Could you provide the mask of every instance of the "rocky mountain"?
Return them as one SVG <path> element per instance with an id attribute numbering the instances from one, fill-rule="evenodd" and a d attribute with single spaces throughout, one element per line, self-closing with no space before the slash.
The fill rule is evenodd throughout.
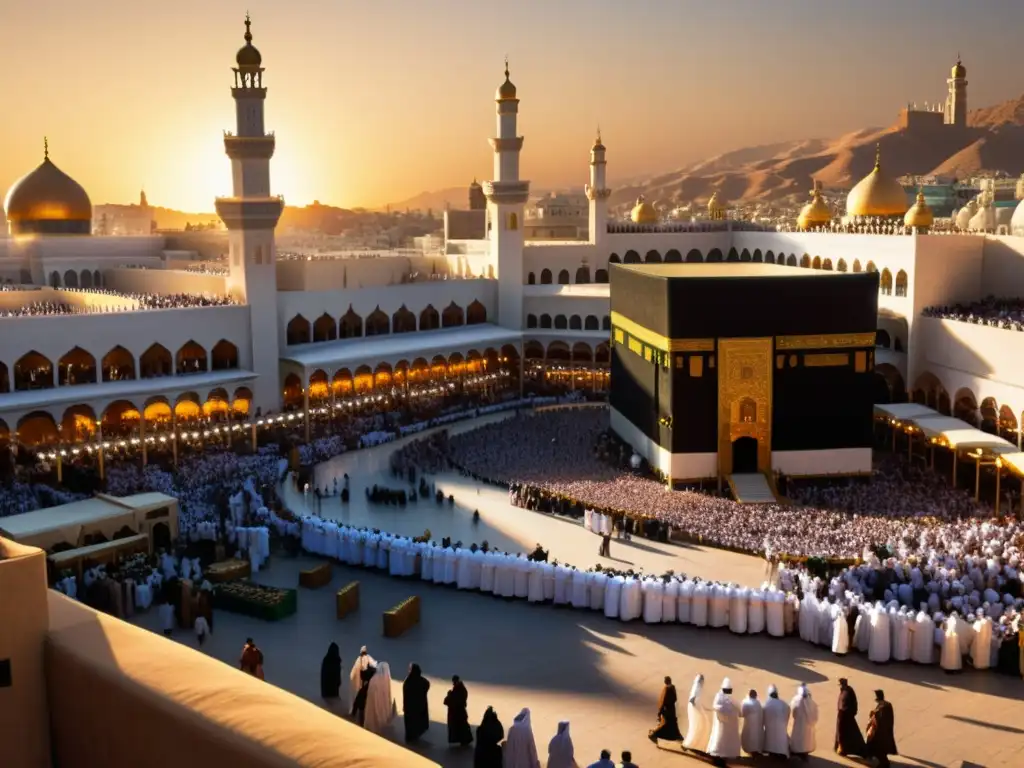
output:
<path id="1" fill-rule="evenodd" d="M 999 104 L 969 112 L 967 131 L 938 130 L 908 131 L 896 125 L 884 128 L 866 128 L 832 139 L 811 139 L 739 149 L 695 163 L 674 172 L 631 183 L 613 193 L 612 204 L 626 204 L 642 193 L 662 208 L 692 202 L 705 203 L 716 190 L 730 202 L 805 200 L 815 178 L 828 187 L 849 188 L 873 168 L 876 144 L 880 146 L 884 166 L 891 175 L 942 175 L 962 178 L 983 171 L 1002 171 L 1016 176 L 1024 171 L 1024 95 Z"/>

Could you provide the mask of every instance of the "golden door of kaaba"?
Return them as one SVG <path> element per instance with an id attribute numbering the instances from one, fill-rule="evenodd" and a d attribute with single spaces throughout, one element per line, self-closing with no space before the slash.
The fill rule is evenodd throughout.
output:
<path id="1" fill-rule="evenodd" d="M 739 452 L 756 440 L 756 471 L 771 471 L 772 386 L 773 382 L 773 338 L 758 338 L 719 339 L 717 343 L 718 371 L 718 459 L 720 476 L 734 473 L 734 451 Z M 742 471 L 752 471 L 753 467 L 741 467 Z"/>

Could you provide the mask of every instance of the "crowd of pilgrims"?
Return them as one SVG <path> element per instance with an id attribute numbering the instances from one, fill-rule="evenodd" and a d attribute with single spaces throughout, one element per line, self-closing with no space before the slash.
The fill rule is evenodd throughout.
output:
<path id="1" fill-rule="evenodd" d="M 971 323 L 1024 332 L 1024 300 L 1018 297 L 1001 298 L 991 295 L 983 299 L 967 304 L 958 304 L 925 308 L 922 312 L 923 316 Z"/>
<path id="2" fill-rule="evenodd" d="M 61 301 L 35 301 L 20 307 L 0 310 L 0 317 L 15 317 L 90 314 L 157 309 L 174 309 L 231 305 L 235 301 L 227 296 L 219 296 L 181 293 L 164 295 L 160 294 L 136 293 L 93 288 L 86 291 L 114 296 L 136 301 L 137 305 L 126 305 L 118 307 L 112 307 L 104 305 L 76 306 Z"/>

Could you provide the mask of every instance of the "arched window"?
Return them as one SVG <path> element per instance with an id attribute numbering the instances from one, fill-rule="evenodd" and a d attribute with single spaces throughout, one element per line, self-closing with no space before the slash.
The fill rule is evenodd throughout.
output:
<path id="1" fill-rule="evenodd" d="M 425 331 L 434 330 L 440 328 L 440 314 L 433 306 L 428 304 L 420 314 L 419 325 L 419 331 Z"/>
<path id="2" fill-rule="evenodd" d="M 135 380 L 135 360 L 131 353 L 122 346 L 114 346 L 102 359 L 101 363 L 102 381 L 107 382 L 114 381 Z"/>
<path id="3" fill-rule="evenodd" d="M 591 331 L 598 331 L 600 328 L 600 322 L 597 316 L 592 315 L 588 315 L 584 321 L 584 330 Z"/>
<path id="4" fill-rule="evenodd" d="M 176 371 L 178 375 L 182 375 L 204 373 L 208 371 L 208 362 L 206 350 L 195 341 L 191 340 L 179 349 L 176 355 Z"/>
<path id="5" fill-rule="evenodd" d="M 616 253 L 612 253 L 609 258 L 609 263 L 621 263 L 620 261 L 620 257 Z"/>
<path id="6" fill-rule="evenodd" d="M 740 262 L 740 256 L 735 247 L 731 247 L 727 255 L 726 260 L 728 262 Z"/>
<path id="7" fill-rule="evenodd" d="M 530 285 L 534 285 L 536 282 L 535 275 L 532 271 L 528 273 L 528 280 L 527 284 Z"/>
<path id="8" fill-rule="evenodd" d="M 233 370 L 238 368 L 238 350 L 236 345 L 226 339 L 222 339 L 215 345 L 211 351 L 211 362 L 212 370 L 216 371 L 225 370 Z"/>
<path id="9" fill-rule="evenodd" d="M 845 274 L 848 270 L 846 261 L 843 259 L 839 259 L 837 263 L 837 271 Z"/>
<path id="10" fill-rule="evenodd" d="M 822 269 L 826 271 L 833 271 L 833 264 L 831 258 L 826 258 L 822 260 Z"/>
<path id="11" fill-rule="evenodd" d="M 368 337 L 372 336 L 387 335 L 390 333 L 390 322 L 388 316 L 377 306 L 373 312 L 368 315 L 365 321 L 365 335 Z"/>
<path id="12" fill-rule="evenodd" d="M 64 275 L 64 285 L 68 288 L 78 288 L 78 274 L 73 270 L 67 270 Z"/>
<path id="13" fill-rule="evenodd" d="M 508 229 L 514 231 L 518 229 L 518 221 L 517 214 L 513 212 L 509 216 Z"/>
<path id="14" fill-rule="evenodd" d="M 772 250 L 768 250 L 765 254 L 765 263 L 774 264 L 776 261 L 775 255 Z"/>
<path id="15" fill-rule="evenodd" d="M 889 349 L 891 345 L 891 341 L 889 333 L 882 329 L 877 329 L 876 334 L 876 347 Z"/>
<path id="16" fill-rule="evenodd" d="M 325 312 L 313 323 L 313 342 L 323 342 L 335 340 L 337 337 L 337 326 L 333 317 L 329 314 Z"/>
<path id="17" fill-rule="evenodd" d="M 554 328 L 559 330 L 563 330 L 567 329 L 568 324 L 566 316 L 561 314 L 555 316 L 554 321 Z"/>
<path id="18" fill-rule="evenodd" d="M 602 330 L 609 331 L 611 330 L 611 321 L 609 315 L 605 315 L 602 320 Z"/>
<path id="19" fill-rule="evenodd" d="M 609 281 L 609 277 L 607 269 L 598 269 L 595 273 L 595 282 L 601 284 L 607 284 Z"/>
<path id="20" fill-rule="evenodd" d="M 562 268 L 558 275 L 558 284 L 563 285 L 568 285 L 570 281 L 570 276 L 568 270 Z"/>
<path id="21" fill-rule="evenodd" d="M 812 268 L 820 270 L 822 267 L 822 262 L 820 256 L 814 256 L 812 263 Z"/>
<path id="22" fill-rule="evenodd" d="M 339 338 L 343 339 L 363 337 L 363 320 L 350 306 L 346 313 L 341 318 L 339 328 Z"/>
<path id="23" fill-rule="evenodd" d="M 464 310 L 453 302 L 442 312 L 442 328 L 456 327 L 464 325 Z"/>
<path id="24" fill-rule="evenodd" d="M 792 267 L 797 267 L 797 261 L 795 255 L 791 254 L 786 258 L 786 265 Z M 781 259 L 781 254 L 779 258 Z"/>
<path id="25" fill-rule="evenodd" d="M 578 284 L 590 284 L 590 269 L 586 266 L 581 266 L 576 270 L 575 282 Z"/>
<path id="26" fill-rule="evenodd" d="M 574 330 L 582 330 L 582 320 L 580 316 L 576 315 L 571 315 L 569 322 L 569 329 Z"/>
<path id="27" fill-rule="evenodd" d="M 697 249 L 692 249 L 687 253 L 685 261 L 688 263 L 701 263 L 704 261 L 702 252 Z"/>
<path id="28" fill-rule="evenodd" d="M 651 250 L 646 253 L 644 260 L 645 263 L 662 263 L 662 258 L 659 252 L 655 250 Z"/>
<path id="29" fill-rule="evenodd" d="M 50 360 L 37 352 L 31 351 L 23 356 L 15 363 L 13 373 L 14 373 L 15 391 L 21 391 L 54 388 L 53 375 L 53 366 Z"/>
<path id="30" fill-rule="evenodd" d="M 286 339 L 288 345 L 295 345 L 309 343 L 311 339 L 311 329 L 309 321 L 300 314 L 290 320 L 286 328 Z"/>
<path id="31" fill-rule="evenodd" d="M 540 284 L 552 284 L 552 274 L 550 269 L 545 268 L 541 271 L 540 280 Z"/>
<path id="32" fill-rule="evenodd" d="M 52 288 L 57 288 L 61 287 L 61 280 L 60 275 L 57 271 L 53 271 L 50 275 L 49 281 Z"/>
<path id="33" fill-rule="evenodd" d="M 628 250 L 624 257 L 623 263 L 630 264 L 637 264 L 641 263 L 641 259 L 638 253 L 633 250 Z"/>
<path id="34" fill-rule="evenodd" d="M 532 314 L 528 314 L 526 320 L 526 324 L 527 328 L 537 328 L 538 324 L 538 319 L 536 315 Z"/>
<path id="35" fill-rule="evenodd" d="M 392 316 L 392 331 L 396 334 L 415 332 L 417 328 L 416 316 L 403 304 Z"/>
<path id="36" fill-rule="evenodd" d="M 752 255 L 752 261 L 755 263 L 762 263 L 764 259 L 763 260 L 763 255 L 760 249 L 755 249 Z M 741 256 L 742 259 L 742 253 Z"/>
<path id="37" fill-rule="evenodd" d="M 724 261 L 723 255 L 720 249 L 714 248 L 709 252 L 707 256 L 706 261 L 710 263 L 720 263 Z"/>
<path id="38" fill-rule="evenodd" d="M 540 329 L 552 329 L 552 317 L 548 314 L 545 313 L 540 316 Z"/>
<path id="39" fill-rule="evenodd" d="M 853 267 L 853 273 L 858 273 L 862 272 L 862 266 L 858 258 L 854 260 Z"/>
<path id="40" fill-rule="evenodd" d="M 139 362 L 140 378 L 145 379 L 173 375 L 173 360 L 169 350 L 156 342 L 148 348 L 141 356 Z"/>
<path id="41" fill-rule="evenodd" d="M 466 313 L 466 325 L 482 324 L 487 322 L 487 311 L 483 304 L 477 300 L 473 300 L 467 308 Z"/>
<path id="42" fill-rule="evenodd" d="M 888 268 L 884 268 L 881 274 L 879 287 L 882 294 L 891 296 L 893 288 L 893 278 L 891 273 Z"/>
<path id="43" fill-rule="evenodd" d="M 895 280 L 895 296 L 906 297 L 908 288 L 908 277 L 906 272 L 902 269 L 897 272 Z"/>
<path id="44" fill-rule="evenodd" d="M 804 254 L 801 258 L 799 264 L 800 268 L 811 268 L 811 260 L 808 254 Z"/>
<path id="45" fill-rule="evenodd" d="M 58 386 L 67 386 L 91 384 L 96 383 L 96 361 L 94 356 L 77 345 L 58 360 Z"/>

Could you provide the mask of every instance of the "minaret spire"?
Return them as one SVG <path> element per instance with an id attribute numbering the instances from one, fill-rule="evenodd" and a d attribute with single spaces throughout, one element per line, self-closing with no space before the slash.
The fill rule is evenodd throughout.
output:
<path id="1" fill-rule="evenodd" d="M 44 136 L 44 160 L 48 160 L 49 156 L 48 145 L 48 137 Z"/>

